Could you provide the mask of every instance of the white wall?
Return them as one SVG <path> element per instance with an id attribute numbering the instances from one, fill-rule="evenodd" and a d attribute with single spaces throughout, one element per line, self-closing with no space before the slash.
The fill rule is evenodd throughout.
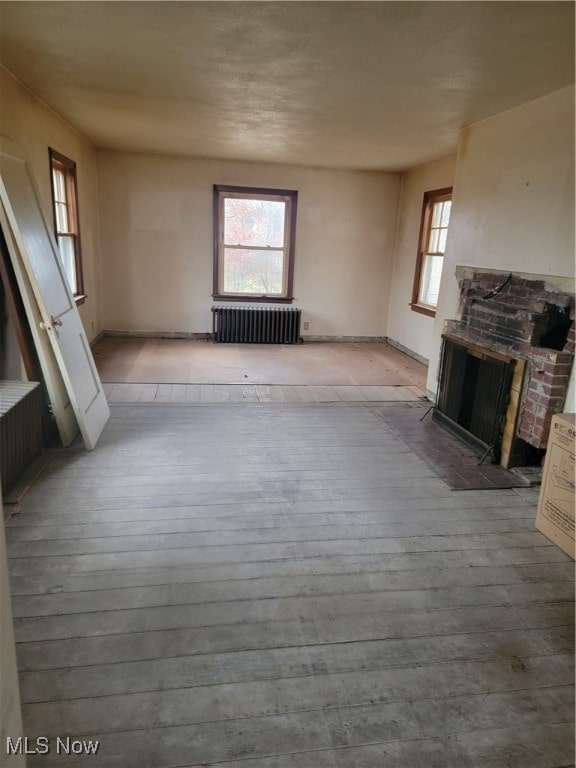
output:
<path id="1" fill-rule="evenodd" d="M 457 317 L 459 294 L 455 271 L 457 264 L 547 275 L 574 276 L 574 88 L 570 87 L 462 130 L 457 156 L 451 221 L 449 230 L 437 313 L 434 326 L 427 385 L 429 392 L 435 392 L 442 329 L 446 319 Z"/>
<path id="2" fill-rule="evenodd" d="M 100 316 L 100 284 L 99 241 L 94 147 L 15 79 L 4 69 L 0 67 L 0 134 L 24 147 L 39 191 L 41 205 L 49 223 L 53 221 L 48 147 L 51 147 L 76 162 L 78 188 L 84 284 L 87 297 L 79 310 L 88 339 L 94 338 L 101 329 Z"/>
<path id="3" fill-rule="evenodd" d="M 103 327 L 108 330 L 201 333 L 211 330 L 213 256 L 212 249 L 212 186 L 218 184 L 295 189 L 298 193 L 294 304 L 303 310 L 303 320 L 310 322 L 309 334 L 324 336 L 385 336 L 387 323 L 400 174 L 341 171 L 97 150 L 101 232 L 103 295 Z"/>
<path id="4" fill-rule="evenodd" d="M 432 346 L 434 318 L 414 311 L 410 308 L 419 242 L 418 244 L 424 192 L 452 186 L 454 177 L 455 156 L 414 168 L 403 175 L 402 183 L 397 234 L 387 336 L 393 341 L 422 357 L 428 359 Z"/>

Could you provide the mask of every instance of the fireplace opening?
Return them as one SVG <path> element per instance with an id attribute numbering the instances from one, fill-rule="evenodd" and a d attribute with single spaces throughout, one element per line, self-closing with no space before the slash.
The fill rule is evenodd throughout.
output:
<path id="1" fill-rule="evenodd" d="M 454 432 L 483 457 L 489 457 L 493 463 L 499 462 L 501 457 L 505 424 L 515 366 L 515 361 L 505 356 L 483 350 L 472 344 L 467 344 L 444 336 L 437 403 L 432 417 Z"/>
<path id="2" fill-rule="evenodd" d="M 569 333 L 572 323 L 570 317 L 569 308 L 558 306 L 553 304 L 547 303 L 545 307 L 545 311 L 542 316 L 539 323 L 535 324 L 534 332 L 531 343 L 535 346 L 547 348 L 562 351 L 567 343 Z"/>
<path id="3" fill-rule="evenodd" d="M 474 416 L 478 410 L 477 403 L 478 399 L 477 395 L 479 371 L 481 366 L 481 360 L 467 354 L 462 385 L 462 393 L 459 413 L 455 413 L 457 423 L 469 431 L 473 431 Z"/>

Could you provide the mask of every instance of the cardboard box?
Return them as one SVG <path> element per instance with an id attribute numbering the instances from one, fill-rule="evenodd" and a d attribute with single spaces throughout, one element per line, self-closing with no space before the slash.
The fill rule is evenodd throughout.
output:
<path id="1" fill-rule="evenodd" d="M 542 483 L 536 519 L 536 527 L 566 553 L 575 559 L 575 448 L 576 414 L 559 414 L 553 417 L 543 472 Z"/>

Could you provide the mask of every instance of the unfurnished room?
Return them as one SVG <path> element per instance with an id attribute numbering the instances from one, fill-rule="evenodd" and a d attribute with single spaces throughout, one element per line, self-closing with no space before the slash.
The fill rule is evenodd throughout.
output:
<path id="1" fill-rule="evenodd" d="M 0 0 L 0 392 L 1 768 L 574 768 L 575 142 L 575 2 L 357 2 L 337 1 L 31 2 Z"/>

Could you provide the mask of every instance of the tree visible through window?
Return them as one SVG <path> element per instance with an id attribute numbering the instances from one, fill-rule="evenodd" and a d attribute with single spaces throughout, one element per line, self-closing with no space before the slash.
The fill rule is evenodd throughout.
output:
<path id="1" fill-rule="evenodd" d="M 76 176 L 76 166 L 74 162 L 50 148 L 51 179 L 54 214 L 55 234 L 61 259 L 69 286 L 74 296 L 80 298 L 83 294 L 83 284 L 78 211 Z"/>
<path id="2" fill-rule="evenodd" d="M 284 190 L 268 190 L 214 185 L 214 297 L 221 298 L 280 301 L 292 301 L 294 250 L 297 192 Z"/>
<path id="3" fill-rule="evenodd" d="M 452 195 L 452 188 L 425 192 L 421 223 L 419 246 L 411 305 L 413 309 L 433 316 L 437 305 L 448 229 L 450 219 Z"/>

